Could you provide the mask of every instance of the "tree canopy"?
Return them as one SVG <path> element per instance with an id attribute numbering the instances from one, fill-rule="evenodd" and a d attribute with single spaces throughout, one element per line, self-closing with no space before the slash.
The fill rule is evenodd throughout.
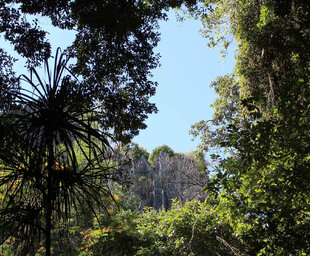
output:
<path id="1" fill-rule="evenodd" d="M 23 1 L 10 0 L 0 2 L 0 33 L 6 41 L 10 42 L 21 57 L 25 58 L 30 75 L 16 77 L 13 66 L 15 61 L 4 49 L 0 49 L 0 58 L 1 136 L 4 146 L 0 152 L 0 163 L 1 167 L 0 186 L 2 201 L 0 209 L 1 225 L 1 243 L 12 235 L 20 245 L 23 254 L 34 253 L 43 234 L 45 238 L 46 256 L 51 254 L 52 230 L 56 228 L 60 230 L 65 227 L 68 220 L 86 202 L 91 210 L 95 213 L 98 207 L 104 210 L 106 202 L 102 198 L 110 194 L 106 181 L 117 178 L 116 171 L 120 163 L 111 163 L 110 144 L 115 141 L 128 142 L 145 126 L 144 122 L 148 114 L 158 111 L 154 104 L 148 101 L 155 92 L 156 83 L 150 80 L 151 70 L 158 65 L 158 56 L 154 54 L 153 49 L 159 41 L 158 20 L 166 18 L 164 11 L 172 5 L 177 5 L 174 0 L 169 3 L 125 0 L 109 1 L 73 1 L 69 0 L 53 1 Z M 49 70 L 48 61 L 51 56 L 51 45 L 47 38 L 48 32 L 40 27 L 40 20 L 43 16 L 48 18 L 54 27 L 77 32 L 75 40 L 62 54 L 56 52 L 54 70 Z M 36 70 L 44 61 L 47 73 L 46 77 L 42 77 Z M 74 64 L 68 65 L 68 58 L 72 59 Z"/>
<path id="2" fill-rule="evenodd" d="M 306 255 L 309 251 L 309 202 L 310 196 L 309 177 L 309 81 L 310 77 L 309 66 L 309 17 L 310 5 L 308 1 L 238 1 L 229 0 L 225 1 L 212 1 L 213 12 L 201 16 L 206 29 L 204 33 L 216 43 L 223 42 L 227 47 L 231 34 L 235 39 L 238 47 L 236 56 L 237 62 L 234 75 L 218 78 L 213 85 L 219 96 L 214 105 L 215 110 L 214 119 L 208 122 L 202 121 L 194 126 L 194 133 L 203 135 L 201 149 L 217 148 L 222 152 L 226 150 L 227 154 L 214 154 L 213 157 L 218 164 L 214 170 L 215 175 L 208 185 L 209 190 L 219 203 L 219 208 L 235 228 L 236 233 L 246 246 L 245 252 L 251 255 Z M 223 28 L 227 29 L 225 34 L 210 34 L 210 31 L 223 32 Z"/>
<path id="3" fill-rule="evenodd" d="M 95 0 L 87 1 L 72 0 L 48 1 L 9 0 L 0 2 L 0 33 L 4 39 L 11 43 L 18 54 L 26 59 L 28 68 L 37 66 L 51 56 L 51 45 L 47 38 L 48 31 L 40 28 L 40 17 L 46 17 L 51 21 L 52 25 L 61 29 L 76 31 L 76 37 L 72 45 L 66 49 L 67 54 L 76 61 L 70 69 L 81 81 L 80 87 L 83 88 L 84 96 L 89 98 L 89 104 L 95 104 L 100 102 L 100 120 L 107 133 L 113 134 L 114 139 L 128 142 L 134 136 L 138 134 L 139 129 L 146 128 L 144 122 L 148 114 L 158 111 L 154 104 L 149 102 L 149 98 L 155 94 L 156 83 L 150 80 L 152 71 L 158 64 L 158 57 L 153 50 L 159 40 L 158 21 L 167 17 L 164 11 L 171 7 L 177 7 L 184 1 L 149 1 L 133 0 L 99 1 Z M 2 103 L 3 107 L 10 103 L 6 96 L 19 85 L 12 69 L 14 59 L 2 48 L 0 54 L 1 68 L 0 79 Z M 190 6 L 192 1 L 186 1 Z"/>
<path id="4" fill-rule="evenodd" d="M 200 150 L 212 153 L 213 164 L 207 166 L 214 175 L 207 183 L 208 200 L 203 203 L 188 203 L 183 209 L 177 206 L 169 212 L 148 211 L 139 221 L 135 215 L 120 216 L 127 226 L 127 218 L 133 222 L 123 236 L 137 242 L 131 254 L 195 255 L 207 252 L 240 255 L 308 255 L 310 251 L 310 111 L 310 2 L 306 0 L 186 0 L 114 0 L 67 0 L 51 1 L 7 0 L 0 3 L 0 34 L 13 45 L 16 52 L 27 60 L 28 68 L 38 81 L 26 76 L 22 76 L 34 89 L 35 93 L 26 92 L 21 79 L 14 72 L 14 60 L 4 49 L 0 49 L 0 101 L 1 141 L 4 146 L 0 151 L 1 168 L 0 189 L 2 202 L 0 210 L 2 242 L 13 233 L 29 249 L 42 232 L 46 240 L 46 255 L 50 255 L 52 219 L 66 220 L 70 217 L 71 209 L 85 199 L 92 208 L 94 201 L 106 208 L 106 202 L 98 199 L 110 194 L 105 181 L 113 176 L 118 163 L 101 163 L 108 158 L 110 141 L 128 142 L 145 126 L 144 122 L 148 114 L 156 112 L 156 106 L 148 101 L 155 92 L 156 83 L 151 80 L 151 70 L 158 65 L 158 57 L 153 50 L 159 40 L 158 21 L 167 18 L 165 12 L 168 8 L 186 5 L 189 14 L 201 20 L 204 27 L 202 34 L 208 38 L 210 46 L 222 45 L 224 53 L 233 40 L 237 45 L 235 73 L 217 78 L 212 84 L 218 96 L 213 105 L 215 111 L 213 119 L 194 124 L 192 132 L 195 136 L 201 135 Z M 76 31 L 75 42 L 65 50 L 65 55 L 75 60 L 69 68 L 66 61 L 56 62 L 54 76 L 49 75 L 46 82 L 33 69 L 52 55 L 46 31 L 40 27 L 39 16 L 48 17 L 54 27 Z M 121 244 L 123 237 L 119 231 L 119 220 L 116 216 L 116 232 L 99 229 L 104 244 L 111 246 L 112 251 Z M 155 149 L 149 157 L 153 163 L 161 150 L 173 155 L 173 151 L 166 145 Z M 132 154 L 145 154 L 143 149 L 136 148 Z M 61 76 L 64 69 L 69 72 L 70 76 Z M 213 240 L 220 240 L 224 246 Z"/>

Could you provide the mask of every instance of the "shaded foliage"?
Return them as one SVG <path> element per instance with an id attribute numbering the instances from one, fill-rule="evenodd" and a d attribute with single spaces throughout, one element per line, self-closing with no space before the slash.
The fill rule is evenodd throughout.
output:
<path id="1" fill-rule="evenodd" d="M 47 80 L 42 80 L 34 68 L 30 69 L 33 74 L 31 78 L 23 76 L 24 80 L 31 85 L 33 92 L 23 89 L 13 95 L 15 99 L 10 109 L 2 113 L 1 117 L 7 128 L 3 139 L 4 149 L 0 151 L 1 167 L 0 187 L 3 198 L 0 211 L 1 223 L 1 243 L 11 236 L 15 236 L 27 243 L 32 243 L 40 241 L 40 236 L 44 234 L 46 241 L 45 247 L 46 255 L 50 255 L 51 239 L 51 231 L 56 228 L 60 230 L 67 225 L 67 219 L 83 204 L 87 203 L 89 208 L 93 211 L 98 207 L 104 210 L 105 206 L 102 196 L 110 194 L 109 187 L 103 183 L 109 179 L 117 179 L 116 164 L 111 162 L 109 154 L 109 142 L 106 135 L 99 127 L 95 109 L 90 108 L 87 100 L 85 101 L 78 86 L 78 82 L 71 74 L 65 75 L 68 58 L 57 52 L 53 71 L 49 70 L 48 62 L 46 62 Z M 26 252 L 31 248 L 36 249 L 37 243 L 21 248 Z"/>
<path id="2" fill-rule="evenodd" d="M 1 65 L 0 74 L 0 110 L 6 109 L 9 108 L 12 102 L 13 98 L 12 92 L 16 91 L 19 87 L 18 79 L 15 76 L 15 74 L 13 70 L 13 65 L 15 60 L 11 57 L 2 49 L 0 49 L 0 67 Z M 3 128 L 0 129 L 3 130 Z"/>
<path id="3" fill-rule="evenodd" d="M 150 71 L 158 65 L 158 56 L 153 51 L 159 40 L 158 21 L 167 18 L 165 11 L 172 7 L 179 7 L 184 3 L 189 7 L 194 5 L 194 1 L 172 1 L 112 0 L 101 1 L 95 0 L 86 1 L 74 0 L 49 1 L 9 0 L 0 3 L 0 34 L 13 45 L 16 52 L 26 59 L 28 68 L 40 65 L 45 59 L 51 56 L 51 45 L 47 38 L 48 32 L 40 27 L 40 16 L 47 17 L 56 28 L 76 31 L 76 37 L 73 43 L 67 50 L 76 61 L 71 68 L 75 75 L 82 78 L 80 85 L 83 90 L 84 96 L 88 95 L 90 104 L 97 102 L 105 102 L 101 109 L 100 118 L 101 125 L 118 140 L 128 143 L 133 136 L 137 135 L 140 129 L 146 128 L 144 121 L 149 114 L 157 111 L 155 104 L 149 102 L 149 98 L 155 94 L 156 83 L 150 80 L 151 76 Z M 10 56 L 5 55 L 3 61 L 10 62 Z"/>
<path id="4" fill-rule="evenodd" d="M 158 56 L 152 51 L 159 39 L 157 20 L 166 18 L 164 12 L 172 4 L 142 1 L 83 1 L 75 0 L 48 1 L 9 0 L 0 2 L 0 32 L 20 56 L 25 58 L 31 77 L 21 77 L 31 86 L 33 91 L 27 91 L 26 87 L 21 87 L 12 69 L 14 60 L 1 49 L 0 95 L 1 99 L 1 133 L 5 147 L 0 151 L 1 165 L 1 193 L 4 198 L 1 207 L 1 236 L 2 242 L 12 235 L 28 244 L 22 248 L 26 254 L 31 248 L 35 249 L 42 233 L 45 235 L 46 256 L 51 254 L 51 230 L 57 225 L 65 225 L 72 212 L 82 201 L 86 201 L 91 209 L 95 211 L 94 202 L 104 207 L 104 203 L 99 200 L 102 195 L 109 193 L 107 184 L 101 183 L 114 176 L 115 165 L 109 162 L 109 143 L 115 140 L 127 142 L 138 133 L 139 129 L 146 127 L 144 121 L 149 113 L 156 112 L 156 106 L 148 101 L 154 95 L 156 84 L 150 80 L 150 70 L 158 66 Z M 69 69 L 65 56 L 56 54 L 53 74 L 47 69 L 47 82 L 33 69 L 51 56 L 51 46 L 47 38 L 48 31 L 40 28 L 40 15 L 49 18 L 53 26 L 77 32 L 75 42 L 66 50 L 66 54 L 76 60 Z M 69 71 L 69 75 L 62 76 L 65 70 Z M 18 214 L 24 216 L 19 221 Z"/>

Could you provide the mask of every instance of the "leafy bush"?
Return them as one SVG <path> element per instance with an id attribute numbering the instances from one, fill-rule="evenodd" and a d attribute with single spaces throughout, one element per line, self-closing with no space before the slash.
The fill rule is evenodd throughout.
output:
<path id="1" fill-rule="evenodd" d="M 169 146 L 165 145 L 161 145 L 163 146 L 159 146 L 155 148 L 154 148 L 150 155 L 148 159 L 149 162 L 154 165 L 157 162 L 159 153 L 163 151 L 164 152 L 168 153 L 169 156 L 172 157 L 176 154 L 174 152 Z"/>
<path id="2" fill-rule="evenodd" d="M 143 156 L 145 156 L 146 159 L 148 159 L 150 154 L 148 153 L 146 149 L 141 146 L 139 146 L 139 145 L 135 143 L 131 143 L 129 151 L 133 160 L 138 160 Z"/>
<path id="3" fill-rule="evenodd" d="M 241 248 L 240 241 L 233 235 L 233 231 L 228 222 L 218 216 L 215 207 L 207 203 L 203 203 L 195 201 L 191 201 L 182 206 L 176 201 L 171 210 L 167 211 L 162 210 L 158 212 L 151 208 L 146 208 L 144 213 L 141 214 L 122 210 L 116 213 L 106 222 L 104 227 L 100 226 L 95 222 L 91 230 L 88 231 L 86 239 L 81 247 L 84 251 L 81 255 L 104 255 L 108 256 L 129 255 L 159 255 L 163 256 L 168 255 L 182 255 L 186 256 L 193 255 L 241 255 L 235 247 Z M 83 254 L 85 250 L 87 244 L 87 254 Z"/>

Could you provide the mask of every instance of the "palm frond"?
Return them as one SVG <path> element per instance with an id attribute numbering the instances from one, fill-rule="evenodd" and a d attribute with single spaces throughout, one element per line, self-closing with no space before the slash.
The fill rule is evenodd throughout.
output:
<path id="1" fill-rule="evenodd" d="M 109 139 L 102 128 L 98 127 L 98 116 L 95 108 L 90 108 L 88 95 L 83 95 L 77 79 L 67 67 L 69 60 L 58 48 L 55 56 L 53 72 L 51 71 L 47 59 L 45 65 L 47 72 L 47 82 L 43 80 L 35 69 L 31 70 L 30 78 L 24 75 L 20 78 L 34 89 L 34 93 L 26 89 L 20 90 L 15 96 L 15 109 L 1 115 L 12 128 L 5 140 L 7 151 L 0 150 L 0 165 L 3 166 L 0 176 L 0 189 L 5 191 L 4 199 L 0 208 L 0 219 L 5 223 L 12 221 L 12 235 L 16 235 L 20 232 L 34 230 L 32 235 L 44 233 L 49 238 L 51 223 L 47 223 L 52 216 L 57 220 L 64 222 L 69 218 L 73 211 L 86 202 L 91 210 L 101 209 L 106 210 L 105 202 L 101 198 L 110 195 L 109 188 L 105 182 L 116 175 L 117 164 L 110 161 L 110 157 L 107 152 L 111 150 Z M 14 210 L 24 216 L 20 221 L 16 218 Z M 30 211 L 36 211 L 36 215 L 30 216 Z M 3 236 L 2 241 L 7 237 Z M 0 225 L 0 229 L 5 228 Z"/>

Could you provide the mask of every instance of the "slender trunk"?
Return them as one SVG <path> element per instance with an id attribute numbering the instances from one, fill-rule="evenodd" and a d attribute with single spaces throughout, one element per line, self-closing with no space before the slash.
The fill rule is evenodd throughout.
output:
<path id="1" fill-rule="evenodd" d="M 49 150 L 48 168 L 47 183 L 47 190 L 46 203 L 46 207 L 45 226 L 46 224 L 45 233 L 45 244 L 46 256 L 50 256 L 51 254 L 51 235 L 52 225 L 51 221 L 52 213 L 52 195 L 53 191 L 52 180 L 52 174 L 54 162 L 55 162 L 53 149 L 53 145 L 51 143 Z"/>
<path id="2" fill-rule="evenodd" d="M 51 224 L 52 208 L 51 191 L 50 187 L 51 187 L 49 183 L 51 183 L 50 179 L 50 175 L 48 175 L 48 189 L 46 201 L 46 218 L 45 222 L 46 226 L 45 233 L 45 242 L 46 256 L 50 256 L 51 254 Z"/>

